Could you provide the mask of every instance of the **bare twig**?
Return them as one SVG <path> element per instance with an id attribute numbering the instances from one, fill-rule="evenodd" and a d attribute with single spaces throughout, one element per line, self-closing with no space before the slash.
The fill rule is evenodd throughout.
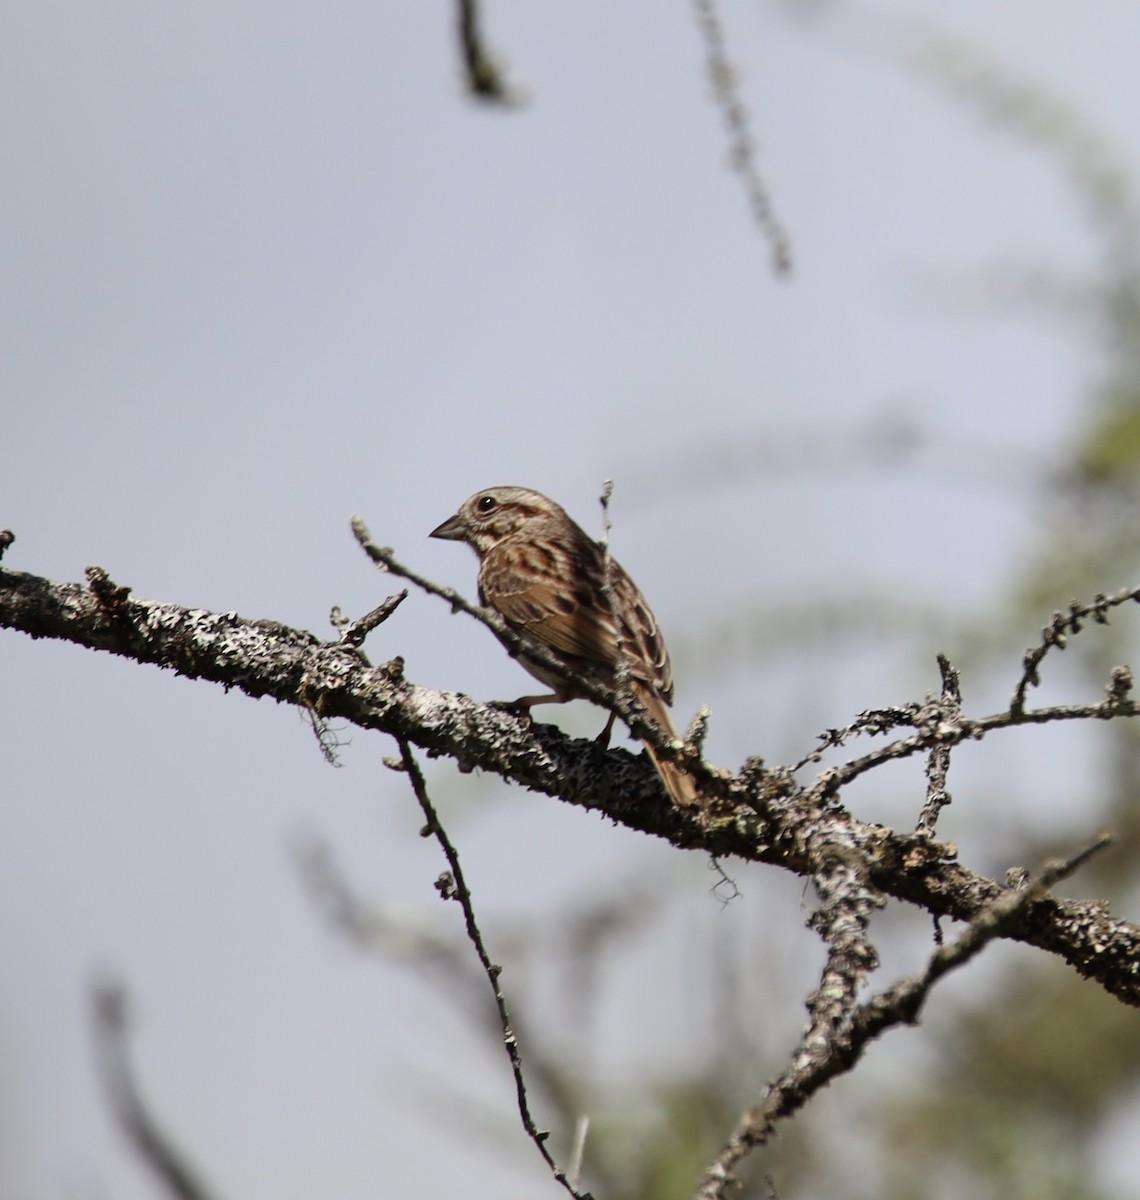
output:
<path id="1" fill-rule="evenodd" d="M 361 648 L 369 632 L 388 619 L 408 595 L 406 588 L 388 597 L 381 605 L 355 621 L 350 621 L 337 605 L 330 610 L 330 623 L 338 633 L 336 644 L 356 651 L 362 663 L 371 665 Z M 333 768 L 341 766 L 338 752 L 346 742 L 324 717 L 310 706 L 306 712 L 324 760 Z"/>
<path id="2" fill-rule="evenodd" d="M 491 961 L 475 916 L 472 897 L 464 877 L 457 852 L 441 823 L 427 792 L 425 780 L 409 743 L 404 738 L 397 738 L 403 762 L 426 821 L 425 833 L 435 837 L 442 848 L 450 869 L 436 883 L 442 898 L 458 900 L 463 912 L 467 933 L 474 947 L 493 994 L 499 1016 L 503 1038 L 515 1084 L 519 1115 L 525 1131 L 537 1148 L 556 1179 L 575 1200 L 592 1200 L 591 1194 L 579 1192 L 555 1161 L 546 1145 L 550 1132 L 538 1128 L 530 1112 L 520 1053 L 506 1001 L 500 985 L 501 967 Z"/>
<path id="3" fill-rule="evenodd" d="M 789 273 L 792 264 L 791 247 L 786 230 L 774 213 L 768 191 L 756 161 L 756 144 L 750 128 L 750 116 L 739 94 L 736 73 L 727 56 L 725 39 L 715 0 L 693 0 L 696 17 L 704 41 L 707 67 L 716 103 L 720 109 L 729 140 L 731 165 L 743 182 L 753 218 L 769 242 L 775 271 L 781 274 Z"/>
<path id="4" fill-rule="evenodd" d="M 1108 624 L 1108 610 L 1131 601 L 1140 602 L 1140 588 L 1122 589 L 1110 597 L 1099 593 L 1089 605 L 1073 600 L 1067 613 L 1055 612 L 1049 624 L 1043 628 L 1040 644 L 1027 650 L 1023 659 L 1023 672 L 1014 691 L 1010 706 L 1010 713 L 1016 720 L 1024 715 L 1027 690 L 1031 686 L 1038 686 L 1040 682 L 1038 667 L 1052 648 L 1064 649 L 1070 636 L 1080 632 L 1085 622 L 1090 619 L 1099 624 Z"/>
<path id="5" fill-rule="evenodd" d="M 408 589 L 405 588 L 387 598 L 381 605 L 349 624 L 342 630 L 339 640 L 340 644 L 355 647 L 360 647 L 368 634 L 391 616 L 408 595 Z"/>
<path id="6" fill-rule="evenodd" d="M 993 730 L 1028 724 L 1045 724 L 1062 721 L 1117 717 L 1132 717 L 1140 715 L 1140 708 L 1135 701 L 1125 698 L 1117 699 L 1109 684 L 1105 700 L 1095 704 L 1077 705 L 1061 705 L 1022 711 L 1016 714 L 1010 710 L 973 719 L 963 717 L 953 721 L 940 719 L 936 727 L 923 729 L 909 737 L 900 739 L 866 755 L 825 772 L 822 777 L 833 792 L 858 777 L 888 761 L 899 760 L 928 749 L 939 740 L 949 747 L 966 740 L 979 740 Z"/>
<path id="7" fill-rule="evenodd" d="M 114 582 L 107 571 L 100 566 L 92 565 L 84 569 L 90 591 L 98 600 L 107 615 L 113 617 L 121 614 L 132 590 L 129 585 L 120 585 Z"/>
<path id="8" fill-rule="evenodd" d="M 926 800 L 920 814 L 916 829 L 918 833 L 933 836 L 941 809 L 951 803 L 952 798 L 946 787 L 951 751 L 950 746 L 938 742 L 930 750 L 926 766 L 927 784 Z M 939 654 L 937 658 L 942 678 L 941 709 L 948 719 L 955 722 L 960 716 L 961 706 L 960 676 L 944 655 Z"/>
<path id="9" fill-rule="evenodd" d="M 814 1022 L 807 1030 L 787 1072 L 770 1086 L 761 1104 L 744 1112 L 732 1136 L 710 1166 L 695 1193 L 696 1200 L 724 1200 L 735 1185 L 734 1169 L 747 1154 L 769 1142 L 777 1124 L 802 1108 L 826 1083 L 855 1067 L 870 1042 L 895 1025 L 916 1023 L 924 1001 L 937 981 L 978 954 L 991 941 L 1002 934 L 1036 901 L 1112 841 L 1103 833 L 1068 858 L 1047 863 L 1035 879 L 1020 891 L 1005 891 L 983 909 L 955 941 L 934 951 L 921 975 L 907 978 L 855 1008 L 848 1021 L 829 1038 L 820 1038 Z"/>
<path id="10" fill-rule="evenodd" d="M 883 734 L 900 727 L 914 727 L 920 708 L 916 703 L 903 706 L 866 710 L 857 716 L 854 722 L 841 729 L 829 729 L 818 735 L 819 745 L 791 766 L 789 770 L 794 774 L 805 766 L 821 761 L 824 750 L 841 746 L 853 736 Z"/>
<path id="11" fill-rule="evenodd" d="M 629 684 L 630 676 L 630 665 L 625 645 L 624 631 L 613 589 L 613 560 L 610 549 L 609 537 L 612 526 L 610 508 L 614 485 L 612 480 L 607 479 L 603 483 L 600 499 L 603 521 L 603 533 L 600 541 L 603 557 L 603 575 L 602 586 L 605 599 L 614 626 L 617 652 L 617 664 L 615 670 L 615 692 L 624 703 L 633 707 L 635 703 Z"/>
<path id="12" fill-rule="evenodd" d="M 110 1107 L 131 1146 L 171 1195 L 179 1200 L 211 1200 L 212 1195 L 148 1111 L 141 1097 L 131 1069 L 127 1047 L 128 998 L 124 987 L 119 983 L 104 980 L 93 985 L 91 998 L 95 1046 L 98 1068 Z"/>

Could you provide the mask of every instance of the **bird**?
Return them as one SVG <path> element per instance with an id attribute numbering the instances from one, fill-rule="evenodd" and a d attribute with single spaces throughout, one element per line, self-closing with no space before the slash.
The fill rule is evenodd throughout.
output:
<path id="1" fill-rule="evenodd" d="M 606 552 L 601 544 L 593 539 L 554 501 L 531 488 L 498 485 L 474 493 L 455 513 L 432 531 L 430 537 L 468 543 L 479 557 L 478 592 L 481 605 L 495 610 L 513 631 L 531 637 L 573 671 L 612 690 L 616 689 L 619 665 L 624 659 L 632 694 L 667 738 L 678 737 L 668 711 L 674 692 L 670 658 L 655 617 L 634 581 L 611 556 L 608 563 L 611 603 L 606 594 Z M 528 714 L 534 705 L 585 698 L 580 687 L 524 653 L 518 656 L 526 671 L 553 690 L 550 694 L 521 697 L 505 707 Z M 646 748 L 671 799 L 680 808 L 692 808 L 700 799 L 694 776 L 646 742 Z M 607 745 L 614 718 L 612 713 L 598 740 Z"/>

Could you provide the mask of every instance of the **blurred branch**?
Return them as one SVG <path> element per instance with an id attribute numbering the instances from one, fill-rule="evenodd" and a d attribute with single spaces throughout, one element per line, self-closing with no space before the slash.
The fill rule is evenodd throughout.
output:
<path id="1" fill-rule="evenodd" d="M 91 999 L 96 1057 L 99 1072 L 110 1107 L 132 1148 L 157 1177 L 170 1195 L 180 1200 L 212 1200 L 212 1196 L 179 1151 L 160 1129 L 143 1102 L 131 1069 L 127 1043 L 128 1021 L 127 1015 L 128 999 L 125 988 L 117 982 L 103 981 L 93 985 Z"/>
<path id="2" fill-rule="evenodd" d="M 1060 470 L 1020 446 L 1005 444 L 972 432 L 935 427 L 916 420 L 911 412 L 930 403 L 925 397 L 915 397 L 846 427 L 767 430 L 750 436 L 743 430 L 729 440 L 690 441 L 677 461 L 656 461 L 633 474 L 628 490 L 627 508 L 674 502 L 681 496 L 713 496 L 731 486 L 756 482 L 781 484 L 790 477 L 800 481 L 868 476 L 879 484 L 888 473 L 920 473 L 924 486 L 940 485 L 958 490 L 984 492 L 1006 499 L 1031 490 L 1033 494 L 1058 487 Z"/>
<path id="3" fill-rule="evenodd" d="M 791 244 L 785 229 L 774 213 L 767 187 L 757 165 L 756 144 L 751 131 L 749 113 L 739 95 L 737 73 L 727 56 L 726 42 L 715 0 L 693 0 L 696 18 L 704 42 L 707 71 L 729 140 L 731 165 L 743 181 L 752 217 L 770 244 L 775 272 L 782 274 L 790 272 L 792 264 Z"/>
<path id="4" fill-rule="evenodd" d="M 843 652 L 865 644 L 909 649 L 962 640 L 962 634 L 945 606 L 945 596 L 908 598 L 900 585 L 884 581 L 880 588 L 845 578 L 843 589 L 836 589 L 833 579 L 825 578 L 796 587 L 791 595 L 779 599 L 773 594 L 774 583 L 738 600 L 718 602 L 718 597 L 710 596 L 695 619 L 681 625 L 690 631 L 669 635 L 674 663 L 683 666 L 686 679 L 722 679 L 759 663 L 765 670 L 782 661 L 799 665 L 813 661 L 830 662 Z M 985 650 L 1005 648 L 985 642 Z"/>
<path id="5" fill-rule="evenodd" d="M 476 99 L 506 107 L 516 106 L 521 100 L 520 92 L 507 82 L 499 62 L 484 40 L 482 32 L 478 0 L 458 0 L 457 21 L 462 64 L 468 90 Z"/>
<path id="6" fill-rule="evenodd" d="M 495 938 L 506 961 L 526 967 L 537 951 L 555 956 L 563 983 L 557 988 L 568 1015 L 559 1028 L 573 1029 L 571 1053 L 549 1053 L 526 1017 L 527 1007 L 516 994 L 511 1006 L 511 1024 L 519 1044 L 527 1047 L 525 1065 L 529 1095 L 537 1091 L 554 1111 L 561 1128 L 576 1130 L 569 1156 L 568 1179 L 577 1188 L 590 1100 L 585 1081 L 588 1076 L 586 1038 L 581 1029 L 596 1000 L 603 958 L 625 947 L 630 937 L 659 913 L 676 886 L 672 876 L 635 885 L 623 879 L 611 895 L 591 893 L 568 909 L 560 904 L 557 913 L 527 913 L 503 930 L 499 922 Z M 463 996 L 460 1012 L 474 1017 L 478 1032 L 497 1049 L 502 1040 L 502 1024 L 497 1004 L 480 983 L 484 972 L 471 958 L 467 939 L 444 935 L 421 913 L 365 899 L 348 880 L 329 847 L 318 836 L 306 834 L 295 841 L 294 858 L 299 875 L 313 903 L 332 928 L 362 952 L 410 969 L 434 986 L 441 999 L 451 1005 Z M 601 1150 L 593 1156 L 589 1173 L 603 1195 L 616 1195 L 622 1190 L 618 1175 Z M 428 1105 L 437 1114 L 442 1100 L 434 1095 Z M 608 1126 L 603 1123 L 598 1145 L 605 1146 Z M 455 1119 L 460 1123 L 472 1114 L 460 1112 Z"/>
<path id="7" fill-rule="evenodd" d="M 984 117 L 1026 141 L 1037 144 L 1062 164 L 1070 183 L 1081 193 L 1098 234 L 1107 234 L 1115 255 L 1133 263 L 1140 223 L 1128 171 L 1096 128 L 1086 122 L 1071 104 L 1049 87 L 1029 78 L 1019 77 L 1007 62 L 990 55 L 978 45 L 923 21 L 904 22 L 897 42 L 899 56 L 917 74 L 940 85 L 955 99 L 971 105 Z"/>
<path id="8" fill-rule="evenodd" d="M 331 848 L 314 833 L 296 837 L 292 852 L 297 871 L 311 901 L 333 930 L 346 937 L 359 950 L 389 962 L 409 962 L 434 977 L 442 993 L 450 996 L 469 989 L 477 981 L 464 940 L 442 936 L 432 923 L 413 912 L 364 899 L 346 877 Z M 496 936 L 516 958 L 537 945 L 561 958 L 564 981 L 559 990 L 570 1012 L 568 1024 L 582 1026 L 594 1009 L 602 960 L 620 951 L 628 940 L 658 915 L 676 886 L 673 877 L 637 882 L 624 878 L 612 894 L 595 889 L 570 908 L 560 904 L 556 921 L 536 914 L 532 923 L 513 925 Z M 531 1072 L 565 1115 L 576 1120 L 576 1102 L 565 1082 L 565 1069 L 560 1067 L 545 1077 L 546 1063 L 531 1052 Z M 498 1028 L 498 1012 L 490 1001 L 480 1015 L 487 1027 Z M 516 1012 L 516 1029 L 523 1024 Z"/>

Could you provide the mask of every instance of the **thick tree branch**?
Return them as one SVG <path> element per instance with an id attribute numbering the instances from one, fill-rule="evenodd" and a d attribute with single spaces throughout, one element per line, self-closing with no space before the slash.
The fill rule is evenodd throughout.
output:
<path id="1" fill-rule="evenodd" d="M 708 1169 L 695 1194 L 695 1200 L 722 1200 L 733 1191 L 733 1170 L 748 1152 L 769 1142 L 778 1122 L 795 1114 L 824 1085 L 856 1065 L 871 1042 L 892 1027 L 915 1023 L 930 990 L 943 976 L 974 958 L 988 943 L 1015 925 L 1019 914 L 1109 844 L 1110 839 L 1103 834 L 1068 858 L 1047 863 L 1037 877 L 1020 890 L 1009 890 L 979 911 L 968 927 L 952 944 L 938 947 L 921 973 L 901 980 L 858 1006 L 851 1005 L 829 1030 L 822 1029 L 817 1018 L 819 996 L 826 995 L 834 954 L 830 956 L 820 989 L 808 1000 L 812 1018 L 786 1072 L 770 1086 L 761 1104 L 743 1112 L 736 1130 Z M 839 988 L 841 998 L 850 990 Z"/>
<path id="2" fill-rule="evenodd" d="M 964 741 L 990 730 L 1023 722 L 1136 715 L 1135 705 L 1113 683 L 1101 704 L 952 719 L 944 710 L 926 720 L 912 717 L 917 731 L 857 760 L 825 771 L 807 786 L 798 785 L 790 772 L 769 770 L 752 759 L 735 779 L 720 781 L 723 794 L 708 812 L 693 816 L 670 805 L 649 758 L 569 738 L 552 726 L 534 724 L 465 696 L 419 687 L 405 679 L 401 658 L 372 668 L 356 650 L 277 623 L 135 599 L 96 568 L 89 572 L 90 585 L 57 582 L 0 568 L 0 624 L 37 637 L 53 637 L 236 688 L 253 697 L 270 696 L 318 714 L 389 733 L 464 767 L 491 771 L 525 787 L 604 814 L 623 825 L 723 859 L 730 856 L 777 865 L 805 877 L 814 877 L 826 855 L 840 852 L 858 865 L 874 889 L 942 916 L 969 922 L 1009 889 L 960 865 L 950 845 L 855 819 L 837 802 L 840 786 L 881 763 Z M 1044 895 L 1025 906 L 1002 934 L 1056 954 L 1127 1004 L 1140 1005 L 1140 928 L 1112 917 L 1103 903 L 1067 901 Z"/>

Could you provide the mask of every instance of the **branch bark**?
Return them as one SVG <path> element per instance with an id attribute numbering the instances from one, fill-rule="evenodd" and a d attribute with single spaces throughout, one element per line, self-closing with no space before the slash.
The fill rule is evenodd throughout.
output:
<path id="1" fill-rule="evenodd" d="M 953 845 L 858 820 L 838 802 L 839 786 L 878 764 L 928 749 L 940 739 L 956 743 L 1008 724 L 1044 719 L 1042 709 L 1010 720 L 1007 713 L 951 725 L 944 720 L 841 768 L 826 770 L 808 785 L 798 785 L 789 771 L 771 770 L 751 759 L 737 776 L 721 781 L 721 794 L 706 813 L 685 814 L 670 805 L 649 758 L 571 738 L 552 726 L 534 724 L 466 696 L 419 687 L 405 678 L 401 658 L 373 667 L 357 649 L 273 622 L 137 599 L 98 568 L 90 568 L 87 584 L 59 582 L 0 568 L 0 626 L 108 652 L 302 708 L 391 735 L 469 768 L 491 771 L 526 788 L 605 815 L 628 828 L 665 839 L 677 847 L 775 865 L 805 877 L 816 877 L 836 854 L 855 865 L 869 888 L 944 917 L 970 922 L 1010 889 L 959 864 Z M 1140 928 L 1113 917 L 1101 901 L 1075 902 L 1042 895 L 1019 910 L 1002 935 L 1055 954 L 1124 1003 L 1140 1007 Z M 1056 718 L 1136 716 L 1134 705 L 1110 698 L 1105 705 L 1057 710 Z"/>

